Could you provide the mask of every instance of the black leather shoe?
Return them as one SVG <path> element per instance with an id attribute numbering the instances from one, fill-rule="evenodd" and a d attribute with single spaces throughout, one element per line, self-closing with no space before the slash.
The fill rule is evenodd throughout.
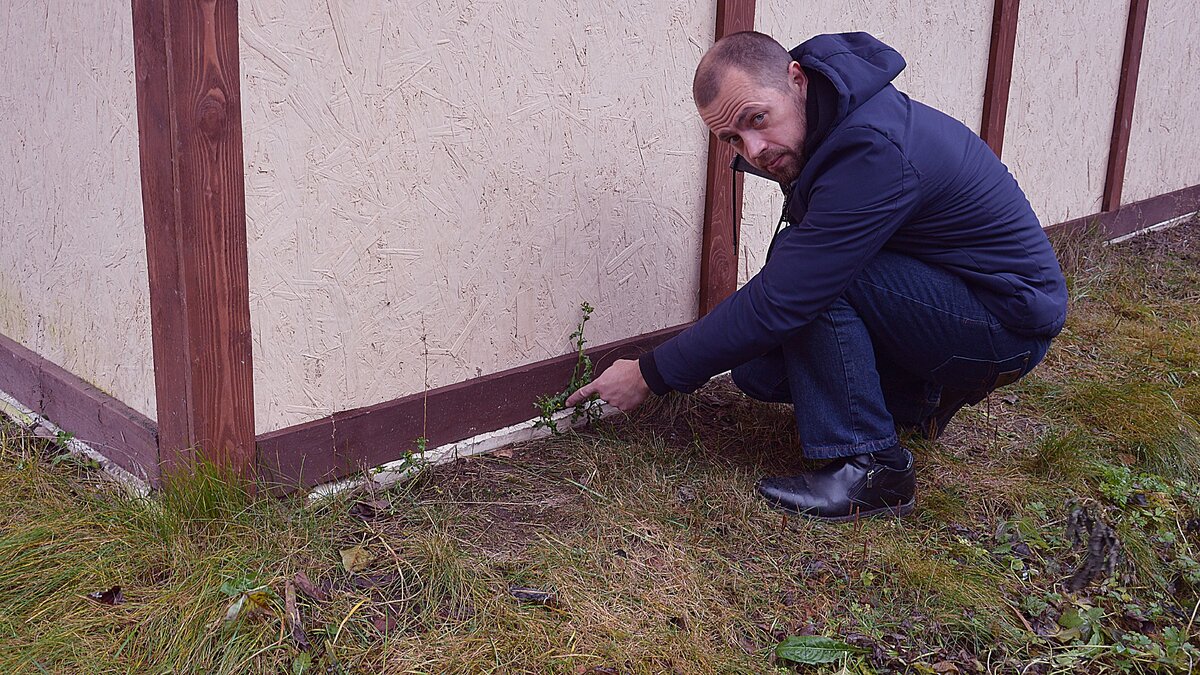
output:
<path id="1" fill-rule="evenodd" d="M 773 506 L 795 514 L 831 521 L 845 521 L 880 515 L 905 516 L 913 510 L 915 502 L 915 475 L 911 453 L 904 449 L 908 464 L 902 469 L 894 469 L 876 461 L 872 453 L 832 460 L 820 469 L 794 476 L 762 478 L 757 485 L 760 494 Z"/>

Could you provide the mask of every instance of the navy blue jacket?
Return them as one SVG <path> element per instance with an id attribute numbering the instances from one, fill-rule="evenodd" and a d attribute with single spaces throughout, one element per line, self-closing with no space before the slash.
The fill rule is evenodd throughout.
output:
<path id="1" fill-rule="evenodd" d="M 776 348 L 836 300 L 869 259 L 885 248 L 941 267 L 961 277 L 990 312 L 1009 330 L 1031 336 L 1054 336 L 1062 329 L 1066 314 L 1066 287 L 1057 259 L 1038 220 L 1014 178 L 983 141 L 960 122 L 899 92 L 891 83 L 907 64 L 897 52 L 866 33 L 815 36 L 792 50 L 792 57 L 829 91 L 818 138 L 807 138 L 808 161 L 790 188 L 786 217 L 791 224 L 778 234 L 762 271 L 698 322 L 641 359 L 641 370 L 653 392 L 693 391 L 712 377 Z"/>

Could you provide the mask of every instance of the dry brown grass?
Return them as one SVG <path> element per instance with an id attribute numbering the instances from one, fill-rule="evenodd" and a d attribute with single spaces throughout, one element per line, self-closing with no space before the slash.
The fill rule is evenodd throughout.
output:
<path id="1" fill-rule="evenodd" d="M 1043 367 L 1025 381 L 964 412 L 939 443 L 912 442 L 919 469 L 919 510 L 911 518 L 836 525 L 785 518 L 754 496 L 758 476 L 804 469 L 788 407 L 753 403 L 722 380 L 691 396 L 670 396 L 576 435 L 514 447 L 510 456 L 480 456 L 429 469 L 407 484 L 384 493 L 360 492 L 304 508 L 299 502 L 252 498 L 206 470 L 147 504 L 132 503 L 64 461 L 51 466 L 54 448 L 5 425 L 0 449 L 0 672 L 326 672 L 665 673 L 778 672 L 772 649 L 789 634 L 836 635 L 868 650 L 828 668 L 871 671 L 1016 672 L 1151 670 L 1169 661 L 1146 650 L 1118 658 L 1117 647 L 1144 638 L 1163 649 L 1180 641 L 1167 633 L 1186 629 L 1198 592 L 1176 568 L 1200 549 L 1187 490 L 1170 481 L 1195 478 L 1200 305 L 1200 227 L 1192 225 L 1106 249 L 1086 240 L 1063 244 L 1074 293 L 1072 321 Z M 1116 526 L 1129 554 L 1116 576 L 1071 593 L 1062 586 L 1084 555 L 1062 536 L 1070 499 L 1079 499 Z M 300 570 L 329 593 L 324 601 L 300 596 L 299 609 L 312 647 L 304 652 L 286 632 L 278 612 L 226 626 L 220 619 L 231 600 L 220 588 L 229 579 L 270 586 L 278 595 Z M 1102 647 L 1059 639 L 1062 617 L 1085 605 L 1103 608 Z M 375 556 L 371 566 L 353 575 L 340 568 L 338 550 L 361 545 Z M 120 583 L 127 602 L 110 608 L 84 599 L 83 594 Z M 514 587 L 548 591 L 555 600 L 542 605 L 513 597 Z M 1163 513 L 1114 501 L 1148 499 L 1168 505 Z M 1153 615 L 1134 629 L 1126 604 Z M 1180 535 L 1170 547 L 1160 539 L 1167 521 Z M 379 500 L 378 513 L 365 513 L 358 502 Z"/>

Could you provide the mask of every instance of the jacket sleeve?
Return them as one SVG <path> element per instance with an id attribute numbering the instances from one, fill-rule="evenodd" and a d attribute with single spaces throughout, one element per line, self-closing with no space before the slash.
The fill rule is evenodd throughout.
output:
<path id="1" fill-rule="evenodd" d="M 758 274 L 691 327 L 665 343 L 641 360 L 642 371 L 655 370 L 646 379 L 660 385 L 656 393 L 665 393 L 666 388 L 686 392 L 694 391 L 711 377 L 764 354 L 786 341 L 838 298 L 852 280 L 914 210 L 919 200 L 917 175 L 895 142 L 869 126 L 841 130 L 818 150 L 817 176 L 808 195 L 808 209 L 802 221 L 782 230 L 770 258 Z"/>

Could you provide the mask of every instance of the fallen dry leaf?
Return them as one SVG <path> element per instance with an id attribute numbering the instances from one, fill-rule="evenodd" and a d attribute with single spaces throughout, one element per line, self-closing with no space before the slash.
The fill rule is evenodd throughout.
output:
<path id="1" fill-rule="evenodd" d="M 344 569 L 348 572 L 355 573 L 365 570 L 370 564 L 374 558 L 366 549 L 361 546 L 354 546 L 340 551 L 341 558 Z"/>
<path id="2" fill-rule="evenodd" d="M 390 511 L 391 506 L 391 502 L 385 499 L 379 499 L 375 500 L 365 500 L 354 503 L 350 508 L 348 512 L 351 516 L 364 520 L 373 520 Z"/>
<path id="3" fill-rule="evenodd" d="M 300 591 L 310 598 L 319 602 L 326 602 L 328 599 L 328 595 L 324 590 L 312 583 L 304 572 L 300 571 L 295 574 L 293 581 L 295 585 Z"/>
<path id="4" fill-rule="evenodd" d="M 513 450 L 510 446 L 506 446 L 495 451 L 491 453 L 493 457 L 508 458 L 513 458 Z"/>
<path id="5" fill-rule="evenodd" d="M 274 613 L 271 603 L 272 599 L 277 597 L 269 587 L 263 586 L 240 593 L 227 610 L 224 618 L 224 622 L 232 622 L 244 617 L 248 618 L 263 614 Z"/>
<path id="6" fill-rule="evenodd" d="M 296 589 L 294 583 L 289 581 L 285 587 L 285 618 L 288 629 L 296 645 L 303 651 L 308 651 L 311 647 L 303 626 L 296 599 Z"/>
<path id="7" fill-rule="evenodd" d="M 401 626 L 396 612 L 386 606 L 382 611 L 371 619 L 372 625 L 383 635 L 389 635 L 396 631 Z"/>

